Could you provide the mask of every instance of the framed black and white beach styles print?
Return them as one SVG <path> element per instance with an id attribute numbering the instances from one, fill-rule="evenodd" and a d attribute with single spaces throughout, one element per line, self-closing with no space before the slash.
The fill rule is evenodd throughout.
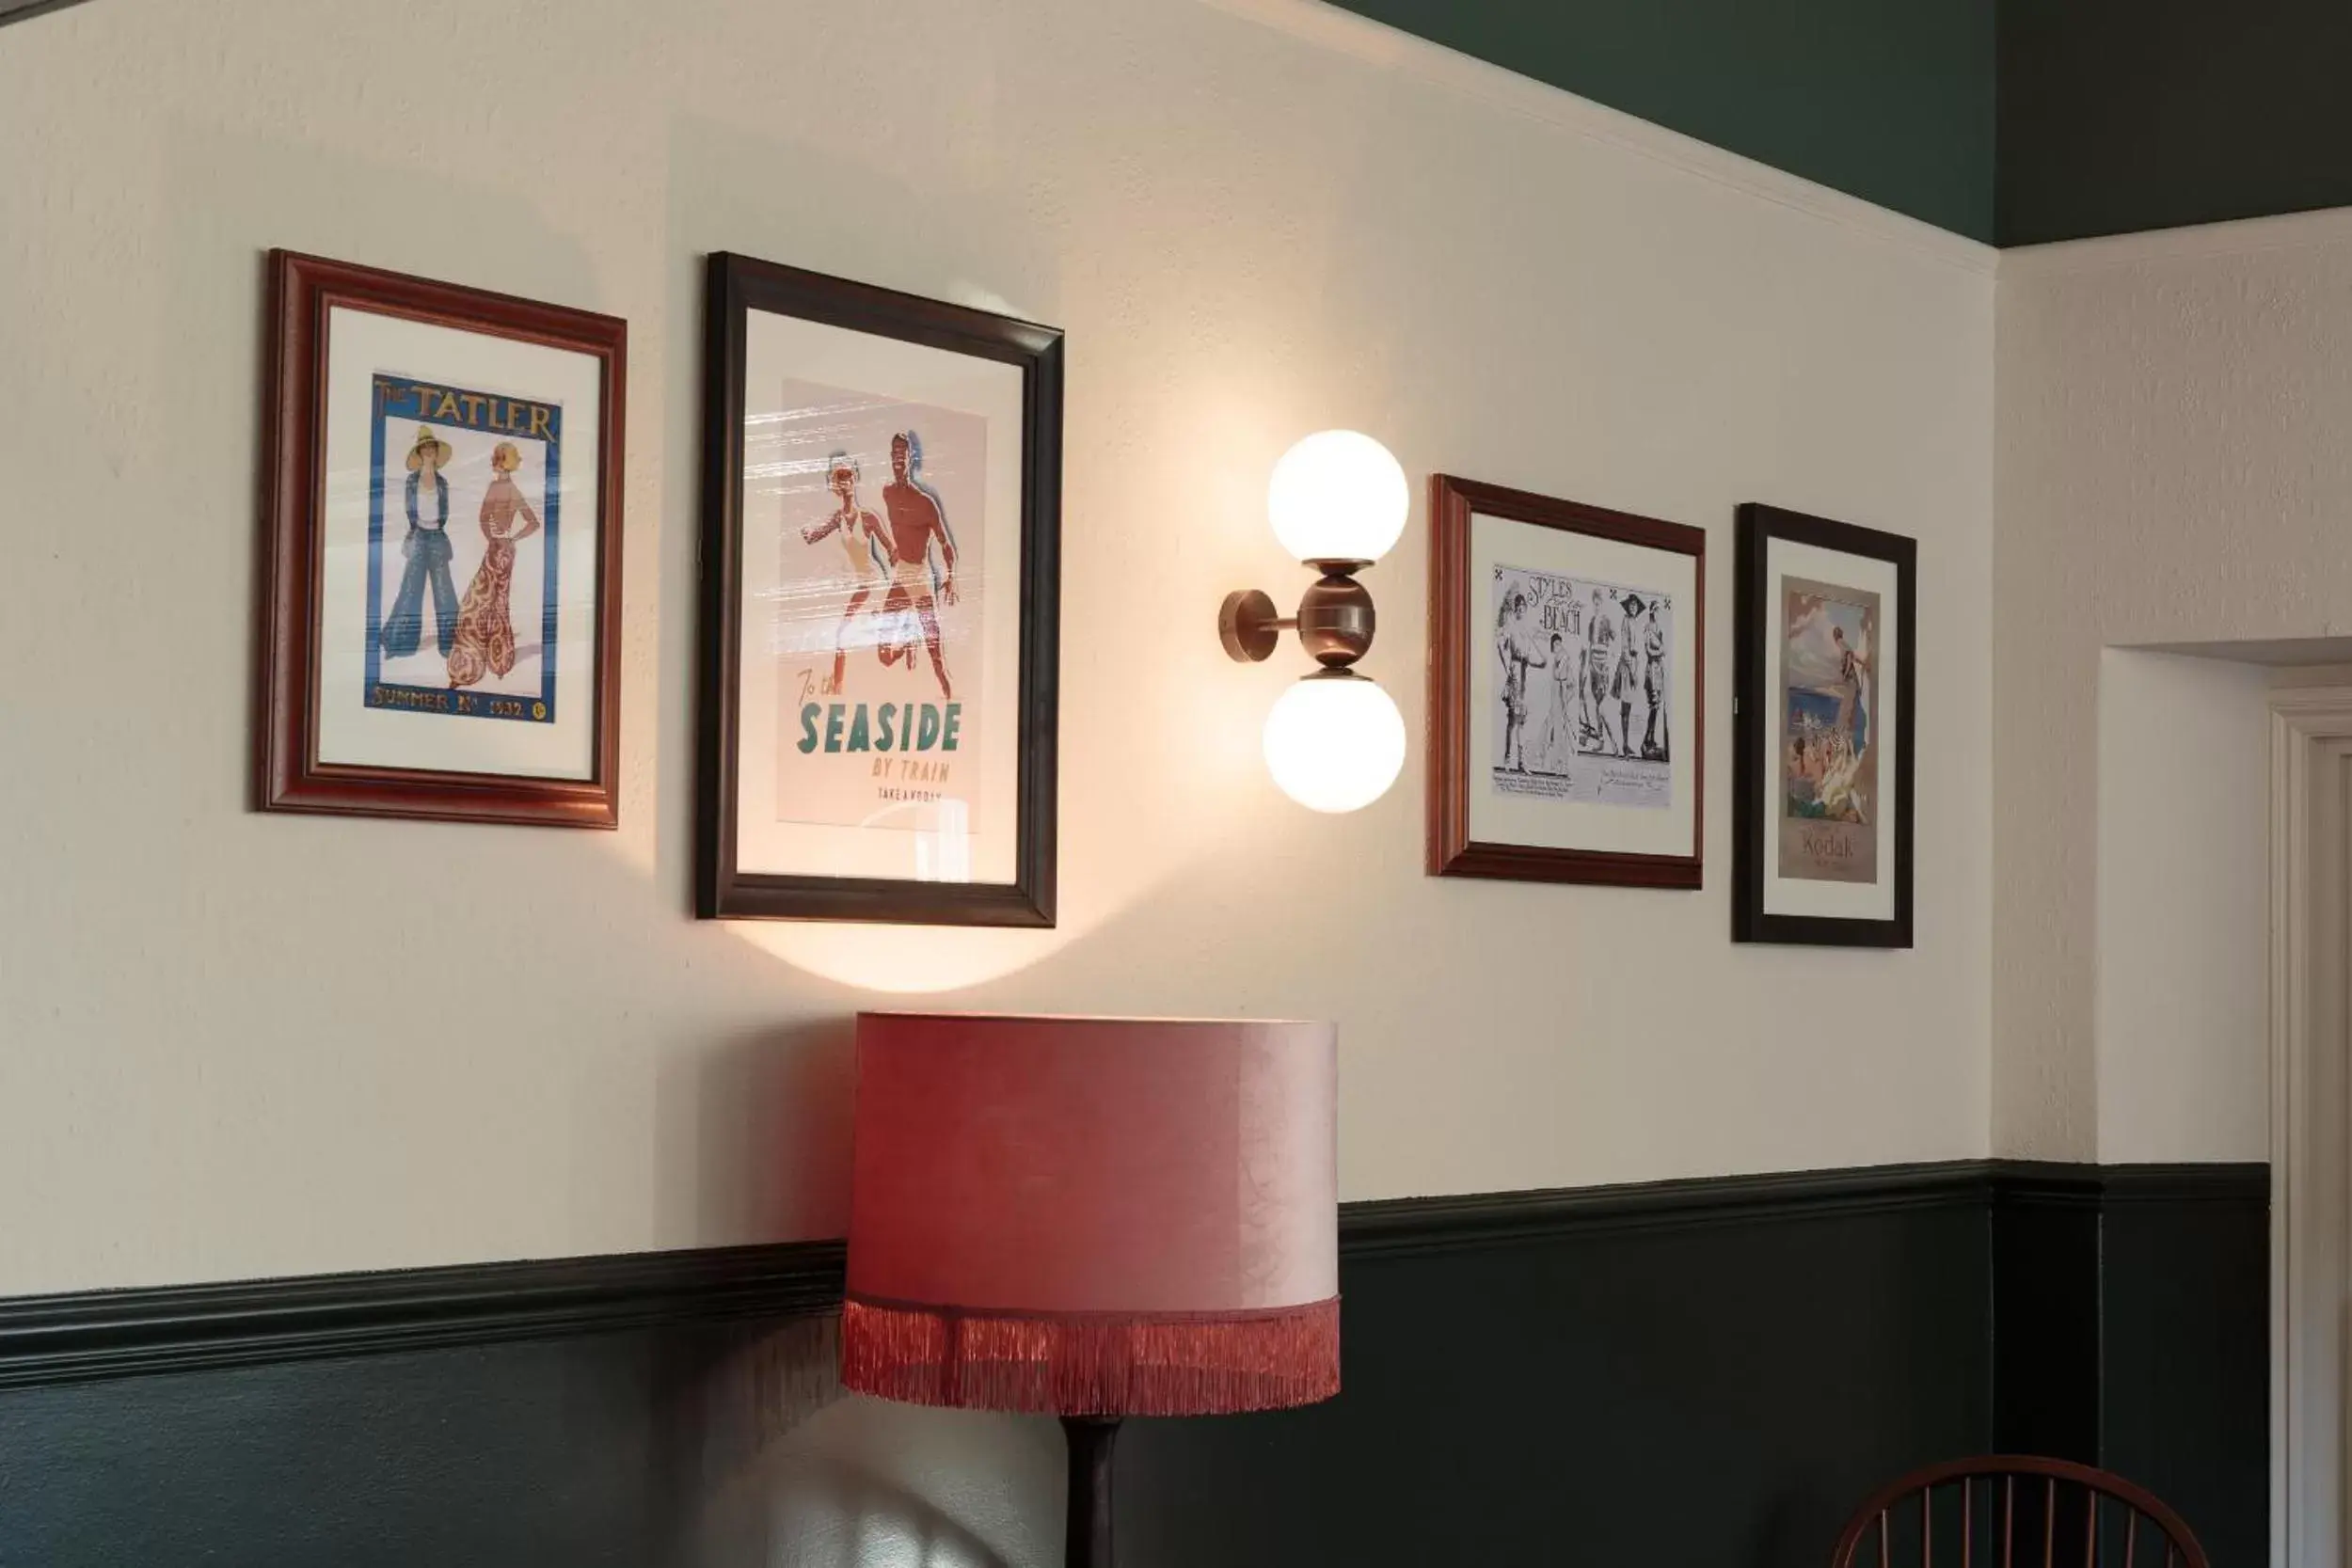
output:
<path id="1" fill-rule="evenodd" d="M 697 906 L 700 915 L 1050 927 L 1055 910 L 1056 746 L 1062 337 L 1057 328 L 736 256 L 716 255 L 708 261 Z"/>
<path id="2" fill-rule="evenodd" d="M 1431 481 L 1431 769 L 1427 867 L 1432 874 L 1694 889 L 1702 883 L 1706 534 L 1704 530 L 1438 474 Z"/>
<path id="3" fill-rule="evenodd" d="M 1913 940 L 1915 542 L 1908 538 L 1751 502 L 1739 509 L 1734 938 L 1740 941 L 1909 948 Z"/>
<path id="4" fill-rule="evenodd" d="M 626 324 L 612 318 L 282 251 L 272 253 L 268 618 L 262 662 L 261 804 L 266 809 L 608 828 L 617 824 L 617 650 Z"/>

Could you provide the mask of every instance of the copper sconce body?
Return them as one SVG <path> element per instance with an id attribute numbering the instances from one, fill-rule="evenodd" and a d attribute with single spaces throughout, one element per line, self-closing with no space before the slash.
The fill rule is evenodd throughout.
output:
<path id="1" fill-rule="evenodd" d="M 1305 591 L 1293 616 L 1279 617 L 1274 600 L 1262 590 L 1234 591 L 1224 599 L 1219 617 L 1220 638 L 1229 656 L 1237 661 L 1261 662 L 1272 657 L 1282 630 L 1295 630 L 1303 648 L 1327 669 L 1341 670 L 1357 663 L 1370 649 L 1375 633 L 1376 614 L 1372 595 L 1355 575 L 1372 562 L 1359 560 L 1316 560 L 1306 562 L 1321 575 Z"/>

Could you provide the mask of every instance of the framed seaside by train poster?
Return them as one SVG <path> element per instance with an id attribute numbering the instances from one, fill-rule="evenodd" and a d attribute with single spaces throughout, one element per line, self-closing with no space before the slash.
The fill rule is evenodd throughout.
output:
<path id="1" fill-rule="evenodd" d="M 617 319 L 278 250 L 270 256 L 271 356 L 267 621 L 262 654 L 259 784 L 263 809 L 604 828 L 617 825 L 617 657 L 626 325 Z"/>
<path id="2" fill-rule="evenodd" d="M 1057 328 L 723 253 L 708 259 L 697 902 L 701 916 L 1050 927 L 1055 916 L 1056 754 L 1062 335 Z"/>
<path id="3" fill-rule="evenodd" d="M 1437 474 L 1432 479 L 1431 724 L 1428 868 L 1431 874 L 1689 889 L 1702 885 L 1706 536 L 1703 530 Z"/>
<path id="4" fill-rule="evenodd" d="M 1751 502 L 1739 508 L 1734 938 L 1740 941 L 1909 948 L 1913 941 L 1913 886 L 1915 542 L 1907 538 Z"/>

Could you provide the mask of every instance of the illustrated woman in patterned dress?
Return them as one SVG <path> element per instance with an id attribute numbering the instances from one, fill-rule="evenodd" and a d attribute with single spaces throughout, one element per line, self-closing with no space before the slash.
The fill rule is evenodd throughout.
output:
<path id="1" fill-rule="evenodd" d="M 540 521 L 511 477 L 521 462 L 518 450 L 513 442 L 500 442 L 493 453 L 494 478 L 485 493 L 478 519 L 487 544 L 485 556 L 468 587 L 458 615 L 455 641 L 448 660 L 449 680 L 453 687 L 473 686 L 491 673 L 503 677 L 516 663 L 516 641 L 509 609 L 516 544 L 539 530 Z M 519 528 L 515 526 L 517 514 L 523 521 Z"/>
<path id="2" fill-rule="evenodd" d="M 1871 657 L 1848 642 L 1842 628 L 1833 625 L 1832 637 L 1840 657 L 1840 683 L 1838 688 L 1836 727 L 1850 737 L 1851 747 L 1858 757 L 1870 742 Z M 1870 622 L 1865 618 L 1866 638 Z"/>
<path id="3" fill-rule="evenodd" d="M 450 568 L 452 546 L 445 531 L 449 515 L 449 484 L 441 471 L 453 455 L 453 448 L 421 424 L 406 464 L 405 501 L 407 529 L 401 548 L 405 564 L 393 605 L 380 630 L 380 645 L 386 654 L 398 658 L 416 654 L 421 641 L 423 596 L 429 583 L 433 594 L 437 645 L 444 657 L 451 654 L 459 607 Z"/>
<path id="4" fill-rule="evenodd" d="M 1554 631 L 1549 638 L 1549 662 L 1552 689 L 1551 702 L 1538 752 L 1546 765 L 1543 770 L 1557 774 L 1570 773 L 1577 751 L 1580 673 L 1577 663 L 1569 657 L 1563 634 Z"/>

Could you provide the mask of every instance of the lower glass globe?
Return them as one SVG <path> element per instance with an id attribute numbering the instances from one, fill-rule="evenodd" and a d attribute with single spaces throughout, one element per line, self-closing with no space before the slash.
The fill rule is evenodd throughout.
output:
<path id="1" fill-rule="evenodd" d="M 1366 806 L 1385 793 L 1400 772 L 1406 747 L 1406 729 L 1397 706 L 1380 686 L 1367 678 L 1342 672 L 1328 672 L 1302 678 L 1284 692 L 1268 715 L 1263 731 L 1263 751 L 1268 769 L 1278 785 L 1298 803 L 1324 813 L 1348 812 Z"/>

